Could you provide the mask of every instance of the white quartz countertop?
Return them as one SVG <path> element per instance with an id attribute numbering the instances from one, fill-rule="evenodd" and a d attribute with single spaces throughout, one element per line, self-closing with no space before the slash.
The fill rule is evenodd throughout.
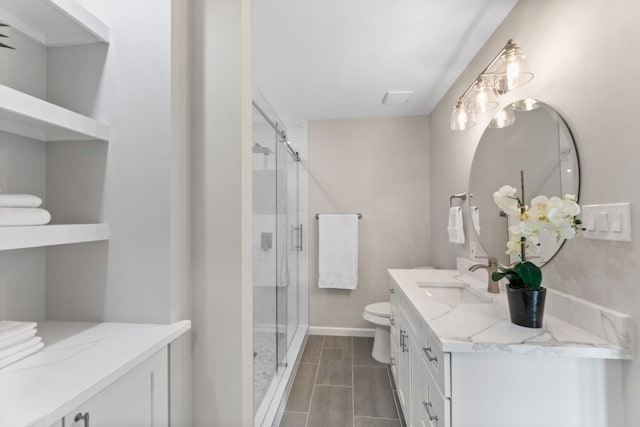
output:
<path id="1" fill-rule="evenodd" d="M 439 340 L 444 352 L 472 352 L 583 357 L 614 359 L 628 359 L 632 358 L 631 320 L 628 316 L 548 289 L 543 327 L 539 329 L 526 328 L 511 323 L 505 293 L 494 295 L 486 292 L 487 283 L 455 270 L 419 270 L 389 269 L 388 273 L 398 286 L 415 311 Z M 423 288 L 416 283 L 466 283 L 472 291 L 487 299 L 491 303 L 460 304 L 444 303 L 428 296 Z M 552 311 L 557 311 L 564 319 L 554 315 Z"/>
<path id="2" fill-rule="evenodd" d="M 14 427 L 25 426 L 50 426 L 150 356 L 190 329 L 191 321 L 182 321 L 166 325 L 148 324 L 68 322 L 46 321 L 38 323 L 38 335 L 42 337 L 46 347 L 41 352 L 0 370 L 0 426 Z"/>

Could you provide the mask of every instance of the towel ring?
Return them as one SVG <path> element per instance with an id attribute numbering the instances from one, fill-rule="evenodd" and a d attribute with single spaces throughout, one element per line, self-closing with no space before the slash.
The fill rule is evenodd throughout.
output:
<path id="1" fill-rule="evenodd" d="M 465 201 L 467 197 L 467 193 L 465 192 L 461 193 L 459 193 L 451 195 L 450 198 L 450 207 L 453 207 L 453 199 L 460 199 L 463 201 Z"/>

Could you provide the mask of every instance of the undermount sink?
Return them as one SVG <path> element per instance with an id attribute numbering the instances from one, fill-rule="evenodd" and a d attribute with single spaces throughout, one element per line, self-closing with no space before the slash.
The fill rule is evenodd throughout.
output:
<path id="1" fill-rule="evenodd" d="M 493 302 L 492 298 L 472 289 L 465 283 L 443 283 L 417 282 L 417 284 L 427 296 L 437 301 L 449 304 L 487 304 Z"/>

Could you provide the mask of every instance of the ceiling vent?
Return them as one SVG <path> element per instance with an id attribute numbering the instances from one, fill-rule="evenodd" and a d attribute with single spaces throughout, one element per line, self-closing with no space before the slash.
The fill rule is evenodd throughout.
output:
<path id="1" fill-rule="evenodd" d="M 384 96 L 382 100 L 382 105 L 395 105 L 406 104 L 409 98 L 415 91 L 387 91 Z"/>

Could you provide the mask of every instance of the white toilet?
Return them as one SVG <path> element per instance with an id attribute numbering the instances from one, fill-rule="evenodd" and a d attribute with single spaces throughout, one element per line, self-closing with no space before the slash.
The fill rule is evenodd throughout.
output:
<path id="1" fill-rule="evenodd" d="M 387 364 L 391 363 L 390 356 L 390 329 L 391 307 L 389 301 L 370 304 L 365 307 L 363 314 L 363 318 L 375 325 L 375 331 L 373 348 L 372 353 L 372 357 L 379 362 Z M 415 267 L 415 269 L 434 269 L 430 266 L 423 266 L 421 267 Z"/>
<path id="2" fill-rule="evenodd" d="M 387 364 L 390 363 L 390 327 L 391 307 L 389 302 L 380 302 L 367 305 L 364 309 L 363 318 L 375 325 L 375 331 L 373 348 L 372 353 L 372 357 L 379 362 Z"/>

